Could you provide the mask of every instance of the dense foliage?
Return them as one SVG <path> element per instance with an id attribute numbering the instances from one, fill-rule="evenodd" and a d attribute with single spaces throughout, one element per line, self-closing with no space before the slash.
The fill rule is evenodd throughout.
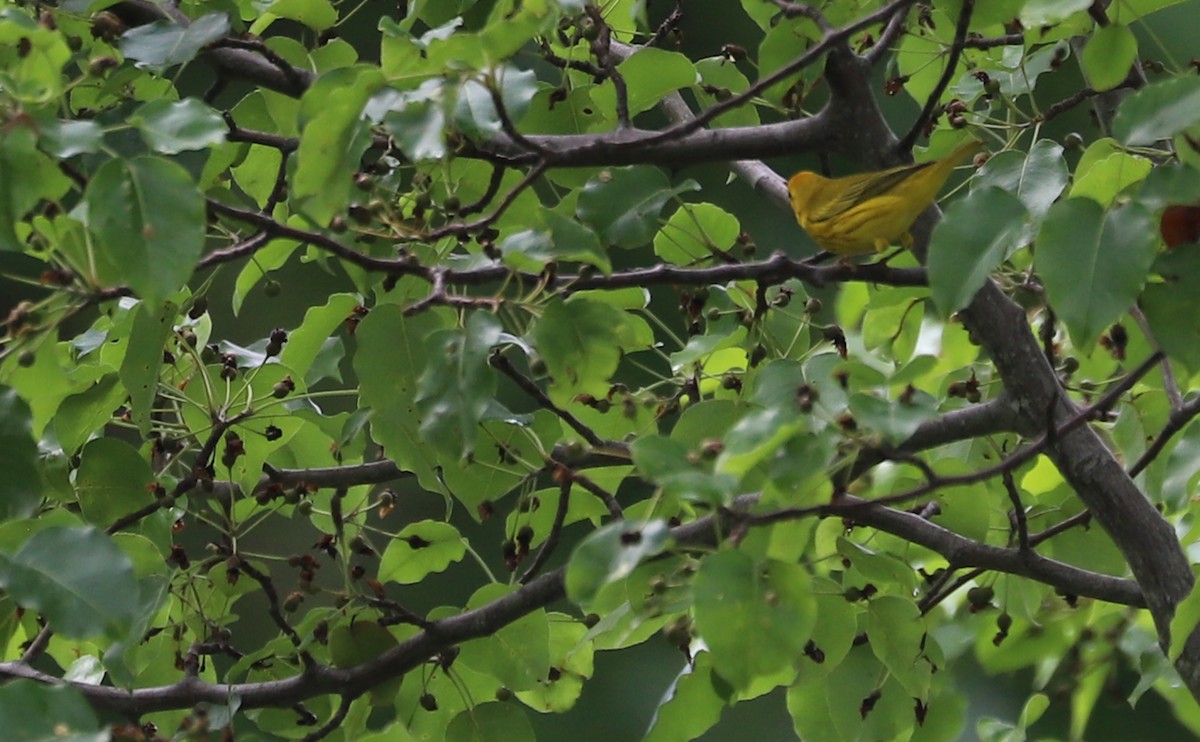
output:
<path id="1" fill-rule="evenodd" d="M 1146 29 L 1180 0 L 856 0 L 675 3 L 638 0 L 415 0 L 387 6 L 312 0 L 196 0 L 174 3 L 67 0 L 56 4 L 7 2 L 0 13 L 0 263 L 8 312 L 0 355 L 0 721 L 7 739 L 532 739 L 534 713 L 571 713 L 602 652 L 670 641 L 684 668 L 645 733 L 650 740 L 692 739 L 716 724 L 724 707 L 778 691 L 804 740 L 1021 739 L 1055 698 L 1069 703 L 1070 736 L 1081 737 L 1103 693 L 1162 695 L 1183 725 L 1200 734 L 1200 597 L 1190 598 L 1200 400 L 1190 389 L 1199 365 L 1200 79 L 1193 59 Z M 942 156 L 973 135 L 988 148 L 914 228 L 916 247 L 884 260 L 820 261 L 788 213 L 784 179 L 760 160 L 842 174 Z M 993 674 L 1033 670 L 1024 713 L 967 731 L 958 668 L 967 660 Z M 1114 685 L 1132 668 L 1137 687 Z"/>

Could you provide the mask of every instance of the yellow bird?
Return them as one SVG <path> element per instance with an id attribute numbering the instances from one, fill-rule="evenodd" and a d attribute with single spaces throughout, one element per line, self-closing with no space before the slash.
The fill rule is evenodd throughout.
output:
<path id="1" fill-rule="evenodd" d="M 898 240 L 905 247 L 911 247 L 912 239 L 908 231 L 914 221 L 933 201 L 955 167 L 982 149 L 982 141 L 972 140 L 961 146 L 946 158 L 874 172 L 832 179 L 805 170 L 793 175 L 788 182 L 789 198 L 798 222 L 822 249 L 842 256 L 882 251 Z"/>

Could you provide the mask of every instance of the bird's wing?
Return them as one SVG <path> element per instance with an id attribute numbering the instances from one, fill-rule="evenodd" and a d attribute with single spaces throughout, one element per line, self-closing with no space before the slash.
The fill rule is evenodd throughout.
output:
<path id="1" fill-rule="evenodd" d="M 874 198 L 889 194 L 915 173 L 933 164 L 932 161 L 918 164 L 901 166 L 880 172 L 847 177 L 833 181 L 843 185 L 840 192 L 837 196 L 825 202 L 810 205 L 809 220 L 815 224 L 838 216 Z"/>

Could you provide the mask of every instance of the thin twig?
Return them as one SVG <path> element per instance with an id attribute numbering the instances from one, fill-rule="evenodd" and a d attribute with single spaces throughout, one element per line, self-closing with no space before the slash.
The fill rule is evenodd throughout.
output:
<path id="1" fill-rule="evenodd" d="M 518 371 L 502 353 L 496 352 L 490 356 L 489 361 L 492 366 L 503 373 L 516 383 L 519 388 L 534 399 L 539 406 L 550 411 L 562 420 L 594 448 L 604 451 L 613 451 L 628 455 L 629 450 L 627 445 L 621 442 L 602 439 L 590 428 L 569 412 L 558 406 L 532 379 Z"/>
<path id="2" fill-rule="evenodd" d="M 1166 394 L 1173 412 L 1183 407 L 1183 398 L 1172 368 L 1170 359 L 1164 355 L 1160 365 Z M 1131 315 L 1152 346 L 1161 350 L 1161 345 L 1156 339 L 1142 310 L 1135 304 L 1130 310 Z"/>
<path id="3" fill-rule="evenodd" d="M 301 742 L 318 742 L 340 727 L 347 715 L 355 698 L 356 697 L 346 694 L 341 696 L 339 706 L 327 722 L 303 737 Z"/>
<path id="4" fill-rule="evenodd" d="M 571 470 L 570 475 L 572 480 L 586 490 L 597 497 L 604 503 L 610 514 L 615 519 L 622 519 L 624 516 L 622 508 L 614 495 L 597 484 L 587 476 L 577 471 Z"/>
<path id="5" fill-rule="evenodd" d="M 571 473 L 563 467 L 559 467 L 558 474 L 561 481 L 559 497 L 554 518 L 547 536 L 533 561 L 518 580 L 519 584 L 526 584 L 537 575 L 557 546 L 569 507 L 572 480 Z"/>
<path id="6" fill-rule="evenodd" d="M 1017 534 L 1019 547 L 1023 552 L 1031 549 L 1027 520 L 1027 515 L 1014 481 L 1011 470 L 1006 470 L 1001 474 L 1003 483 L 1013 509 L 1012 516 Z"/>
<path id="7" fill-rule="evenodd" d="M 936 85 L 928 97 L 922 110 L 910 129 L 901 139 L 897 147 L 897 152 L 906 153 L 910 151 L 929 122 L 933 119 L 935 111 L 940 105 L 941 97 L 955 75 L 974 9 L 975 0 L 963 0 L 957 22 L 954 39 L 951 45 L 946 66 Z"/>

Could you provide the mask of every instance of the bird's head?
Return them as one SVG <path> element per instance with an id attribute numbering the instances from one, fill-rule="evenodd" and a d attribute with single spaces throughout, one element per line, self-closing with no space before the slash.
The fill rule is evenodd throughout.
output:
<path id="1" fill-rule="evenodd" d="M 795 174 L 788 180 L 788 191 L 791 204 L 798 218 L 808 213 L 808 205 L 813 196 L 822 185 L 827 182 L 826 178 L 813 172 L 803 171 Z"/>

